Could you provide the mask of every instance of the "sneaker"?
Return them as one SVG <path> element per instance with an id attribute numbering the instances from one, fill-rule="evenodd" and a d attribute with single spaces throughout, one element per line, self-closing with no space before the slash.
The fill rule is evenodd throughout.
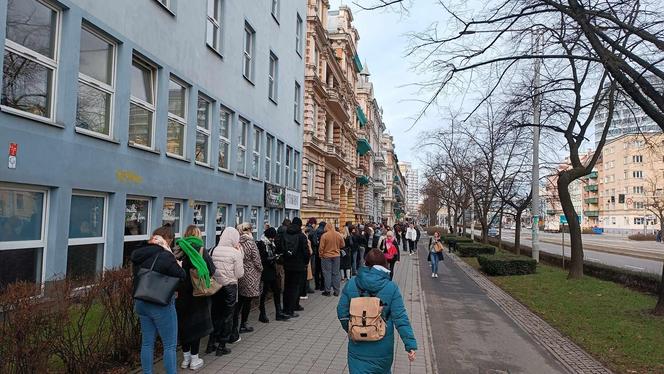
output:
<path id="1" fill-rule="evenodd" d="M 207 354 L 209 354 L 216 351 L 217 349 L 217 347 L 215 343 L 210 339 L 207 345 L 205 352 Z"/>
<path id="2" fill-rule="evenodd" d="M 308 296 L 300 296 L 299 299 L 302 300 L 307 300 L 308 298 Z"/>
<path id="3" fill-rule="evenodd" d="M 231 350 L 228 348 L 220 346 L 216 351 L 215 355 L 218 356 L 226 355 L 231 353 Z"/>
<path id="4" fill-rule="evenodd" d="M 237 343 L 241 341 L 241 337 L 238 335 L 236 336 L 232 336 L 229 341 L 228 343 L 231 344 L 233 344 Z"/>
<path id="5" fill-rule="evenodd" d="M 290 319 L 290 316 L 285 314 L 277 314 L 275 318 L 278 321 L 286 321 Z"/>
<path id="6" fill-rule="evenodd" d="M 326 291 L 322 292 L 323 297 L 324 296 L 328 296 L 327 297 L 331 296 L 331 293 L 329 291 Z"/>
<path id="7" fill-rule="evenodd" d="M 249 333 L 254 331 L 254 328 L 249 326 L 244 325 L 246 326 L 241 326 L 239 330 L 240 333 Z"/>
<path id="8" fill-rule="evenodd" d="M 438 274 L 435 274 L 435 278 L 438 278 Z"/>
<path id="9" fill-rule="evenodd" d="M 198 355 L 193 355 L 191 358 L 191 362 L 189 366 L 189 369 L 194 370 L 196 370 L 200 368 L 204 365 L 204 360 L 198 357 Z"/>
<path id="10" fill-rule="evenodd" d="M 189 367 L 191 362 L 191 357 L 192 359 L 190 352 L 185 352 L 187 353 L 183 353 L 183 360 L 181 366 L 182 369 L 185 369 Z"/>
<path id="11" fill-rule="evenodd" d="M 435 274 L 433 272 L 431 275 L 432 278 L 435 278 Z"/>

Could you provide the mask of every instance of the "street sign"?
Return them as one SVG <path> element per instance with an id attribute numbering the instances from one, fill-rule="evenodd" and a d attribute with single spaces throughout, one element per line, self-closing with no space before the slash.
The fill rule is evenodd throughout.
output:
<path id="1" fill-rule="evenodd" d="M 567 219 L 565 215 L 561 215 L 559 216 L 560 222 L 559 220 L 560 224 L 568 224 L 568 223 Z M 582 221 L 582 217 L 579 215 L 577 215 L 577 219 L 580 224 Z"/>

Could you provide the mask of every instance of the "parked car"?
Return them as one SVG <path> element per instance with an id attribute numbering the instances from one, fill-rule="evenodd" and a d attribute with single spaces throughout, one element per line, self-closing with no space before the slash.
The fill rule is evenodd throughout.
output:
<path id="1" fill-rule="evenodd" d="M 488 232 L 488 236 L 491 237 L 496 237 L 498 236 L 498 232 L 497 228 L 492 226 L 493 227 L 489 227 Z"/>

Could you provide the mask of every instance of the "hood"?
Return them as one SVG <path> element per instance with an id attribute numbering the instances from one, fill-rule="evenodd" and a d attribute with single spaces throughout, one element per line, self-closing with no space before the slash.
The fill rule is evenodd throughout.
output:
<path id="1" fill-rule="evenodd" d="M 286 230 L 286 231 L 288 234 L 292 234 L 301 233 L 302 231 L 301 226 L 297 224 L 290 224 Z"/>
<path id="2" fill-rule="evenodd" d="M 389 273 L 376 269 L 372 267 L 361 267 L 358 272 L 356 279 L 356 282 L 359 287 L 367 291 L 372 293 L 376 293 L 383 289 L 390 281 Z"/>
<path id="3" fill-rule="evenodd" d="M 238 245 L 240 237 L 239 232 L 235 228 L 231 227 L 226 227 L 223 231 L 219 240 L 218 247 L 230 247 L 234 248 Z"/>
<path id="4" fill-rule="evenodd" d="M 334 231 L 334 229 L 333 225 L 326 225 L 324 229 L 325 234 L 326 233 L 329 232 Z"/>

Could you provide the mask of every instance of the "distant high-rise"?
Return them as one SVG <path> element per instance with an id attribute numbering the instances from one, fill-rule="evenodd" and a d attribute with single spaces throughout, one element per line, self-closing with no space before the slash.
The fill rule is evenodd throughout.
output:
<path id="1" fill-rule="evenodd" d="M 412 217 L 417 215 L 419 206 L 420 195 L 419 186 L 419 176 L 418 169 L 412 167 L 412 164 L 409 162 L 400 162 L 399 167 L 402 173 L 406 179 L 407 184 L 406 201 L 406 208 L 408 215 Z"/>

